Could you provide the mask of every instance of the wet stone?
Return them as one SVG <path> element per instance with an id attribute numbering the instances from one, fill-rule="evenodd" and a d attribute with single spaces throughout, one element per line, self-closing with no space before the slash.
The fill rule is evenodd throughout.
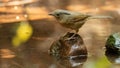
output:
<path id="1" fill-rule="evenodd" d="M 72 67 L 76 67 L 83 64 L 86 60 L 87 58 L 87 50 L 85 46 L 82 38 L 79 34 L 71 33 L 67 32 L 69 33 L 67 33 L 63 36 L 62 36 L 57 40 L 53 42 L 49 50 L 49 54 L 55 59 L 62 65 L 66 66 L 67 68 L 70 67 L 68 68 Z"/>
<path id="2" fill-rule="evenodd" d="M 116 54 L 114 53 L 119 54 L 120 54 L 120 33 L 118 32 L 119 33 L 115 33 L 109 36 L 108 38 L 105 46 L 106 46 L 106 50 L 110 52 Z"/>

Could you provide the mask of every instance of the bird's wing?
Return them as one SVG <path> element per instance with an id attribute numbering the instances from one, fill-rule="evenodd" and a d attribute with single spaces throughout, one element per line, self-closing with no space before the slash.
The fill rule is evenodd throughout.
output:
<path id="1" fill-rule="evenodd" d="M 91 16 L 89 15 L 82 14 L 79 14 L 71 16 L 73 18 L 69 19 L 72 21 L 70 22 L 76 22 L 81 21 Z"/>

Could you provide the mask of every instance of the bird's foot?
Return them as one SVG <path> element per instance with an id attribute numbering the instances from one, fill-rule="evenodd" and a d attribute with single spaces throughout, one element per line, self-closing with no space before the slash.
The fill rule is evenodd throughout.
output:
<path id="1" fill-rule="evenodd" d="M 72 39 L 76 39 L 75 38 L 76 33 L 71 33 L 72 35 L 71 34 L 68 38 L 64 39 L 67 41 Z M 70 33 L 69 31 L 68 33 Z"/>

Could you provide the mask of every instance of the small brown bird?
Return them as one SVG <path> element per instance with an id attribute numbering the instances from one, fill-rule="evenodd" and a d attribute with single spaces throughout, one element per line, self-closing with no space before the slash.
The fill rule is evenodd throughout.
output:
<path id="1" fill-rule="evenodd" d="M 105 18 L 113 18 L 109 16 L 96 16 L 82 13 L 78 12 L 69 11 L 65 10 L 58 9 L 54 11 L 49 14 L 50 15 L 54 16 L 59 22 L 62 26 L 72 29 L 76 31 L 76 34 L 78 32 L 80 27 L 82 27 L 85 22 L 90 19 L 94 19 Z"/>

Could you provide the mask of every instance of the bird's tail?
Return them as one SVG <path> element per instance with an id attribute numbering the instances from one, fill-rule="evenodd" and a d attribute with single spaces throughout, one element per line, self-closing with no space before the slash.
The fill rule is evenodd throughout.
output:
<path id="1" fill-rule="evenodd" d="M 87 20 L 92 19 L 115 19 L 111 16 L 102 16 L 98 15 L 100 16 L 92 16 L 87 19 Z"/>

